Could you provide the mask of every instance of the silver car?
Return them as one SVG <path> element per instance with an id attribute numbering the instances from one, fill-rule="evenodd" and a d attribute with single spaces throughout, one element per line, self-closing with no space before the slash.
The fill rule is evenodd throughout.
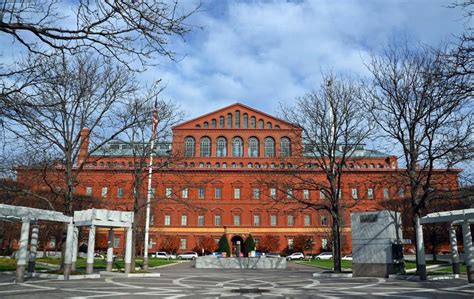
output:
<path id="1" fill-rule="evenodd" d="M 177 259 L 188 260 L 195 260 L 198 256 L 199 255 L 195 252 L 184 252 L 186 253 L 178 254 Z"/>

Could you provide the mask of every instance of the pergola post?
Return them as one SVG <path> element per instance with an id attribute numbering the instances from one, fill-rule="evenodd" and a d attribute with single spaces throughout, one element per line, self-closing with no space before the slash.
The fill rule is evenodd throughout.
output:
<path id="1" fill-rule="evenodd" d="M 78 250 L 78 243 L 79 231 L 78 227 L 74 226 L 73 238 L 72 247 L 72 254 L 71 267 L 71 271 L 74 272 L 76 271 L 76 265 Z"/>
<path id="2" fill-rule="evenodd" d="M 26 266 L 27 258 L 29 235 L 30 224 L 29 219 L 25 218 L 26 219 L 22 219 L 21 233 L 20 238 L 18 254 L 17 260 L 16 277 L 16 283 L 24 283 L 24 278 Z"/>
<path id="3" fill-rule="evenodd" d="M 416 239 L 417 261 L 417 266 L 418 274 L 421 280 L 423 281 L 427 279 L 426 265 L 425 256 L 425 250 L 423 236 L 423 229 L 421 224 L 420 223 L 420 218 L 417 216 L 415 216 L 416 228 Z"/>
<path id="4" fill-rule="evenodd" d="M 64 278 L 65 280 L 69 280 L 69 278 L 71 271 L 73 245 L 74 233 L 74 226 L 72 222 L 67 225 L 66 247 L 65 251 L 64 266 Z"/>
<path id="5" fill-rule="evenodd" d="M 456 230 L 454 225 L 451 225 L 449 229 L 450 242 L 451 246 L 452 262 L 453 274 L 460 274 L 460 269 L 459 256 L 457 242 L 456 234 Z"/>
<path id="6" fill-rule="evenodd" d="M 125 273 L 130 273 L 132 269 L 131 268 L 132 248 L 132 235 L 133 231 L 131 227 L 128 227 L 126 231 L 126 239 L 125 258 Z"/>
<path id="7" fill-rule="evenodd" d="M 474 268 L 473 270 L 474 262 L 474 251 L 472 242 L 472 238 L 469 221 L 465 219 L 462 223 L 462 228 L 464 247 L 464 252 L 465 256 L 464 256 L 467 269 L 467 276 L 469 284 L 474 282 Z"/>
<path id="8" fill-rule="evenodd" d="M 114 233 L 112 228 L 111 227 L 108 233 L 107 253 L 107 262 L 106 271 L 108 271 L 108 272 L 112 271 L 113 261 L 113 245 Z"/>
<path id="9" fill-rule="evenodd" d="M 93 225 L 91 225 L 89 231 L 89 235 L 87 252 L 86 269 L 86 274 L 93 274 L 94 253 L 95 249 L 95 239 L 96 227 Z"/>
<path id="10" fill-rule="evenodd" d="M 33 273 L 35 272 L 35 268 L 37 255 L 38 239 L 39 231 L 39 226 L 37 222 L 35 222 L 32 226 L 31 238 L 30 245 L 30 253 L 28 265 L 28 271 L 29 273 Z"/>

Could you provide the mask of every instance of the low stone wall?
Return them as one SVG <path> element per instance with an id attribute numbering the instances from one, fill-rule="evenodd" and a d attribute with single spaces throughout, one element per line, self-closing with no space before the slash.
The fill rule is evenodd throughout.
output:
<path id="1" fill-rule="evenodd" d="M 202 257 L 197 257 L 195 268 L 222 269 L 287 269 L 287 262 L 285 258 L 269 258 L 265 257 L 243 258 L 220 258 L 212 256 L 206 256 Z"/>

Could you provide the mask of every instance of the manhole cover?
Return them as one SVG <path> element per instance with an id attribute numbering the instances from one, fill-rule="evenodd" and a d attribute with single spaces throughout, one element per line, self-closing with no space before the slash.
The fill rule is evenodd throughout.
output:
<path id="1" fill-rule="evenodd" d="M 232 289 L 231 292 L 240 293 L 247 293 L 245 294 L 252 293 L 261 293 L 270 291 L 268 289 L 252 288 L 240 288 L 238 289 Z"/>

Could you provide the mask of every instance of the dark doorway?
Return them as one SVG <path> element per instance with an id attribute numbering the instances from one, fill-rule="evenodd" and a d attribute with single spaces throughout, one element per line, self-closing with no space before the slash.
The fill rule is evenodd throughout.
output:
<path id="1" fill-rule="evenodd" d="M 244 242 L 242 237 L 237 235 L 235 236 L 233 236 L 231 240 L 232 248 L 232 254 L 233 256 L 237 256 L 237 249 L 239 245 L 240 247 L 240 252 L 242 252 L 243 244 Z"/>

